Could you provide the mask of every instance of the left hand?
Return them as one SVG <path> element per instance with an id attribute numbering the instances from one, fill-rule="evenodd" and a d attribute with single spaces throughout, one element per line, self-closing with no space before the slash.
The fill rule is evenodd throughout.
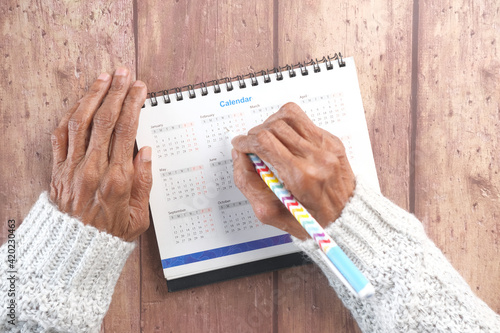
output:
<path id="1" fill-rule="evenodd" d="M 133 240 L 149 227 L 149 212 L 148 208 L 149 194 L 152 185 L 151 166 L 151 147 L 143 147 L 134 160 L 133 155 L 134 145 L 138 124 L 139 113 L 146 97 L 146 85 L 138 80 L 131 86 L 131 74 L 126 68 L 118 68 L 112 77 L 106 73 L 101 74 L 91 87 L 89 91 L 63 118 L 58 128 L 54 130 L 52 137 L 53 155 L 53 166 L 50 195 L 51 199 L 61 211 L 79 219 L 84 223 L 92 226 L 128 241 Z"/>

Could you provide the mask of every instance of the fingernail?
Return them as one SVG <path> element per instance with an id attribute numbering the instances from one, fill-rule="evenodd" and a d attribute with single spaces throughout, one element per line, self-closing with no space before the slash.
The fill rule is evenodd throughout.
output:
<path id="1" fill-rule="evenodd" d="M 117 68 L 115 72 L 115 76 L 126 76 L 128 73 L 128 69 L 123 67 L 118 67 L 120 68 Z"/>
<path id="2" fill-rule="evenodd" d="M 104 81 L 108 81 L 109 80 L 111 76 L 107 73 L 103 72 L 105 73 L 102 73 L 99 75 L 98 80 Z"/>
<path id="3" fill-rule="evenodd" d="M 144 82 L 143 82 L 139 80 L 138 80 L 134 82 L 133 86 L 136 87 L 143 87 L 145 86 Z"/>
<path id="4" fill-rule="evenodd" d="M 238 155 L 235 149 L 232 149 L 231 153 L 233 161 L 235 161 L 238 157 Z"/>
<path id="5" fill-rule="evenodd" d="M 144 162 L 150 162 L 151 160 L 152 151 L 151 147 L 144 147 L 141 153 L 141 160 Z"/>

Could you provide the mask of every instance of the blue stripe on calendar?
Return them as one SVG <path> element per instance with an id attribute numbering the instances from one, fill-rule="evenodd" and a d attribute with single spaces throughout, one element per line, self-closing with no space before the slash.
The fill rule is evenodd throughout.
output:
<path id="1" fill-rule="evenodd" d="M 235 254 L 270 247 L 289 243 L 292 241 L 289 234 L 283 234 L 285 235 L 276 236 L 258 240 L 232 245 L 209 250 L 171 258 L 162 259 L 162 265 L 164 269 L 187 264 L 203 261 Z"/>

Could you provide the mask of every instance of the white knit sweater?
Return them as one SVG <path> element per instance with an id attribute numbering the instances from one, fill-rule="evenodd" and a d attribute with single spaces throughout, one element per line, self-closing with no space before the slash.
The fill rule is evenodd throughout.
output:
<path id="1" fill-rule="evenodd" d="M 17 279 L 14 286 L 15 298 L 8 297 L 8 290 L 12 290 L 8 279 L 12 274 L 7 272 L 7 249 L 5 243 L 0 250 L 0 332 L 99 332 L 102 320 L 109 307 L 116 282 L 127 259 L 134 247 L 133 243 L 126 242 L 90 226 L 85 225 L 76 219 L 60 212 L 48 199 L 47 193 L 43 193 L 15 234 L 17 263 L 14 263 Z M 15 309 L 16 325 L 12 325 L 8 316 L 10 312 L 7 308 L 10 299 L 15 299 L 17 305 Z"/>
<path id="2" fill-rule="evenodd" d="M 349 292 L 326 266 L 316 252 L 317 246 L 313 240 L 303 241 L 294 238 L 294 243 L 309 255 L 321 268 L 345 305 L 352 313 L 363 332 L 451 332 L 455 333 L 474 332 L 500 332 L 500 316 L 490 309 L 485 303 L 475 296 L 466 282 L 446 259 L 442 253 L 426 235 L 422 225 L 416 218 L 358 180 L 354 194 L 338 219 L 325 230 L 336 241 L 346 254 L 374 285 L 377 294 L 366 300 L 359 300 Z"/>
<path id="3" fill-rule="evenodd" d="M 370 279 L 376 290 L 375 297 L 362 301 L 355 298 L 326 267 L 315 251 L 317 247 L 312 240 L 304 242 L 294 238 L 294 243 L 306 252 L 323 270 L 345 305 L 351 310 L 363 332 L 500 332 L 500 317 L 483 302 L 475 296 L 469 287 L 425 234 L 419 221 L 359 181 L 354 194 L 337 221 L 325 229 L 339 244 L 353 261 Z M 98 332 L 103 318 L 109 306 L 115 285 L 122 268 L 134 245 L 102 232 L 60 212 L 49 201 L 45 192 L 39 199 L 16 233 L 17 268 L 16 295 L 16 326 L 9 324 L 6 295 L 10 285 L 7 270 L 3 268 L 0 272 L 0 300 L 6 299 L 0 306 L 0 332 Z M 5 244 L 0 250 L 0 265 L 7 267 L 7 250 Z"/>

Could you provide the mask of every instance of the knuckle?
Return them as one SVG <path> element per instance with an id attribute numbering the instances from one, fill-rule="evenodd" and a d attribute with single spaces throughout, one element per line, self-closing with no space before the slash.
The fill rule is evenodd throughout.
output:
<path id="1" fill-rule="evenodd" d="M 266 204 L 258 202 L 253 204 L 253 208 L 255 215 L 259 221 L 265 223 L 266 219 L 268 219 L 272 216 L 273 212 L 272 211 L 267 204 Z"/>
<path id="2" fill-rule="evenodd" d="M 320 173 L 316 166 L 310 165 L 306 165 L 302 170 L 302 174 L 304 178 L 311 182 L 317 182 L 321 181 L 323 173 L 322 175 L 321 171 Z"/>
<path id="3" fill-rule="evenodd" d="M 108 179 L 107 183 L 119 192 L 126 190 L 128 190 L 132 182 L 133 172 L 132 168 L 128 166 L 128 163 L 124 163 L 122 164 L 118 164 L 110 170 L 107 179 Z"/>
<path id="4" fill-rule="evenodd" d="M 280 109 L 281 113 L 282 113 L 286 116 L 293 115 L 291 116 L 296 115 L 301 112 L 303 112 L 302 110 L 296 103 L 292 102 L 288 102 Z"/>
<path id="5" fill-rule="evenodd" d="M 332 153 L 328 153 L 323 155 L 323 159 L 324 163 L 323 165 L 326 165 L 334 169 L 335 169 L 341 166 L 340 157 L 346 155 L 341 152 L 341 154 L 340 155 Z M 343 150 L 343 146 L 341 149 Z"/>
<path id="6" fill-rule="evenodd" d="M 104 83 L 103 83 L 99 81 L 93 84 L 86 93 L 83 98 L 79 101 L 80 105 L 84 105 L 88 103 L 93 103 L 93 102 L 101 99 L 103 94 L 104 94 L 105 87 Z"/>
<path id="7" fill-rule="evenodd" d="M 110 175 L 104 180 L 100 186 L 100 191 L 106 196 L 115 196 L 119 197 L 123 194 L 127 192 L 127 185 L 123 178 L 115 175 Z"/>
<path id="8" fill-rule="evenodd" d="M 62 133 L 62 128 L 58 127 L 54 129 L 52 133 L 51 139 L 58 139 Z"/>
<path id="9" fill-rule="evenodd" d="M 265 129 L 255 134 L 256 139 L 256 143 L 260 146 L 264 146 L 268 143 L 270 142 L 272 136 L 273 136 L 271 132 L 269 130 Z"/>
<path id="10" fill-rule="evenodd" d="M 87 165 L 81 170 L 80 177 L 82 183 L 85 183 L 91 185 L 98 183 L 100 176 L 98 169 L 96 167 Z"/>
<path id="11" fill-rule="evenodd" d="M 114 130 L 117 135 L 123 136 L 127 138 L 131 138 L 135 137 L 136 131 L 136 124 L 130 121 L 117 121 L 116 125 Z"/>
<path id="12" fill-rule="evenodd" d="M 78 132 L 84 131 L 86 128 L 86 121 L 83 120 L 83 119 L 76 117 L 71 117 L 68 123 L 68 130 L 75 133 Z"/>
<path id="13" fill-rule="evenodd" d="M 108 92 L 108 96 L 109 94 L 114 95 L 122 95 L 127 89 L 126 85 L 127 81 L 125 78 L 121 77 L 117 78 L 115 77 L 113 80 L 113 81 Z"/>
<path id="14" fill-rule="evenodd" d="M 278 130 L 276 131 L 281 131 L 283 129 L 288 126 L 285 120 L 281 119 L 277 119 L 279 120 L 273 121 L 270 125 L 271 129 Z"/>
<path id="15" fill-rule="evenodd" d="M 94 98 L 98 96 L 106 85 L 104 82 L 100 81 L 95 81 L 94 84 L 92 84 L 90 88 L 86 94 L 85 98 Z"/>
<path id="16" fill-rule="evenodd" d="M 128 98 L 129 98 L 131 103 L 135 105 L 135 104 L 139 104 L 142 105 L 144 101 L 145 97 L 146 87 L 144 86 L 135 86 L 129 91 Z"/>
<path id="17" fill-rule="evenodd" d="M 52 146 L 55 150 L 59 149 L 63 142 L 61 142 L 65 139 L 63 137 L 64 135 L 60 129 L 55 129 L 51 135 L 51 140 Z"/>
<path id="18" fill-rule="evenodd" d="M 100 112 L 94 116 L 93 123 L 93 127 L 95 127 L 97 131 L 98 130 L 109 130 L 113 128 L 114 124 L 113 117 L 112 113 L 108 112 Z"/>
<path id="19" fill-rule="evenodd" d="M 115 177 L 112 177 L 111 180 L 110 184 L 113 185 L 113 190 L 114 188 L 115 192 L 120 193 L 129 192 L 129 184 L 131 183 L 122 177 L 118 176 Z"/>

